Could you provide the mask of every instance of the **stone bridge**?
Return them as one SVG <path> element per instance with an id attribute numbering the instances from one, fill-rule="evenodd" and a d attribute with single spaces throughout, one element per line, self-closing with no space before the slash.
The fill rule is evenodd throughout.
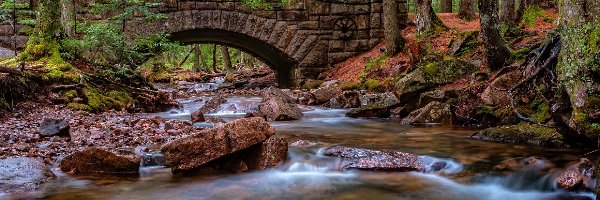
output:
<path id="1" fill-rule="evenodd" d="M 158 11 L 167 15 L 165 19 L 149 23 L 134 20 L 127 25 L 126 32 L 137 34 L 162 33 L 170 33 L 172 39 L 184 43 L 216 43 L 238 48 L 252 54 L 263 61 L 275 70 L 278 83 L 280 87 L 292 87 L 300 80 L 309 78 L 316 79 L 322 71 L 336 63 L 374 48 L 383 38 L 383 11 L 382 0 L 294 0 L 288 4 L 270 3 L 272 9 L 264 10 L 253 9 L 238 0 L 204 0 L 200 1 L 182 0 L 166 0 Z M 407 0 L 397 0 L 402 22 L 406 21 Z"/>

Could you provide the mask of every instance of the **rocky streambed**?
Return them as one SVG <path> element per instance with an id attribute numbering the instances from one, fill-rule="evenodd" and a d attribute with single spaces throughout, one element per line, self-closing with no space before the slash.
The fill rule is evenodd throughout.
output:
<path id="1" fill-rule="evenodd" d="M 29 197 L 53 199 L 77 198 L 92 199 L 136 199 L 150 196 L 161 199 L 277 199 L 286 198 L 415 199 L 594 199 L 591 191 L 595 186 L 594 166 L 587 160 L 579 160 L 583 150 L 558 148 L 551 149 L 528 145 L 548 141 L 542 138 L 502 141 L 511 144 L 489 143 L 471 139 L 471 135 L 490 139 L 488 131 L 481 131 L 474 135 L 477 130 L 448 126 L 430 125 L 446 123 L 453 118 L 438 95 L 424 96 L 418 105 L 424 106 L 410 112 L 399 104 L 400 99 L 393 93 L 370 94 L 362 91 L 343 91 L 335 85 L 326 85 L 322 88 L 310 91 L 293 91 L 270 88 L 245 92 L 256 96 L 233 96 L 212 91 L 202 91 L 180 100 L 184 108 L 161 113 L 133 114 L 117 111 L 98 114 L 73 111 L 57 106 L 25 105 L 17 112 L 4 117 L 0 130 L 1 165 L 11 167 L 1 172 L 3 198 Z M 22 171 L 22 167 L 35 171 Z"/>

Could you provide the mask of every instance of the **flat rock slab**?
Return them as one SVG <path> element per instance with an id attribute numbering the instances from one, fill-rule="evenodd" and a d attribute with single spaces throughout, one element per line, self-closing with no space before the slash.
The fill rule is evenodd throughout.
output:
<path id="1" fill-rule="evenodd" d="M 342 164 L 342 169 L 347 170 L 354 169 L 380 171 L 398 171 L 402 172 L 407 171 L 423 171 L 425 167 L 418 155 L 413 154 L 393 151 L 381 151 L 358 148 L 354 148 L 341 146 L 324 149 L 324 156 L 339 157 L 343 159 Z"/>
<path id="2" fill-rule="evenodd" d="M 32 158 L 21 157 L 17 158 L 0 159 L 0 195 L 3 193 L 18 193 L 35 191 L 40 188 L 43 184 L 53 180 L 56 178 L 52 171 L 45 166 L 43 162 L 34 159 Z"/>
<path id="3" fill-rule="evenodd" d="M 139 171 L 140 162 L 141 162 L 139 157 L 128 158 L 123 156 L 119 156 L 111 152 L 97 148 L 91 148 L 76 152 L 66 157 L 61 161 L 60 166 L 61 170 L 66 173 L 83 174 L 137 174 Z"/>
<path id="4" fill-rule="evenodd" d="M 61 119 L 55 119 L 45 118 L 41 124 L 40 130 L 38 131 L 40 135 L 45 136 L 43 137 L 62 136 L 69 136 L 69 133 L 70 127 L 67 120 Z"/>
<path id="5" fill-rule="evenodd" d="M 203 130 L 191 136 L 174 141 L 163 146 L 161 151 L 165 157 L 167 166 L 172 168 L 173 172 L 182 172 L 191 170 L 199 167 L 211 161 L 247 148 L 265 141 L 277 132 L 262 118 L 254 117 L 256 118 L 247 118 L 241 119 L 225 124 L 221 124 L 214 128 Z"/>

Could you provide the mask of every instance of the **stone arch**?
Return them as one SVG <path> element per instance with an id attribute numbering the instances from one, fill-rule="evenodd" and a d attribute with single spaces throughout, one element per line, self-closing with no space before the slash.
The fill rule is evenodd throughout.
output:
<path id="1" fill-rule="evenodd" d="M 305 59 L 320 40 L 316 31 L 299 30 L 297 23 L 285 20 L 278 20 L 277 17 L 260 16 L 255 13 L 251 13 L 239 11 L 209 10 L 185 10 L 183 11 L 175 11 L 166 13 L 167 17 L 163 20 L 151 23 L 143 23 L 131 24 L 135 29 L 130 31 L 143 34 L 156 33 L 169 33 L 172 39 L 184 43 L 217 43 L 238 48 L 256 56 L 275 70 L 277 81 L 280 87 L 290 88 L 296 85 L 296 74 L 295 70 Z"/>
<path id="2" fill-rule="evenodd" d="M 255 56 L 268 65 L 276 72 L 276 77 L 279 87 L 289 88 L 294 86 L 296 81 L 293 72 L 294 68 L 297 66 L 298 62 L 284 52 L 283 52 L 272 45 L 247 35 L 235 32 L 215 29 L 194 29 L 177 32 L 171 34 L 171 39 L 185 44 L 202 43 L 214 43 L 237 48 Z"/>

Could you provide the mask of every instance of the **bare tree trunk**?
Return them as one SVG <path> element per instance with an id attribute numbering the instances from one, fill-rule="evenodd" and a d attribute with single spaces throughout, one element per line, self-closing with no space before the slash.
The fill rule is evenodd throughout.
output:
<path id="1" fill-rule="evenodd" d="M 201 52 L 199 44 L 194 44 L 194 55 L 195 53 L 194 60 L 194 64 L 193 68 L 195 72 L 197 72 L 201 71 L 200 62 L 200 56 Z"/>
<path id="2" fill-rule="evenodd" d="M 451 0 L 441 0 L 440 5 L 441 3 L 441 13 L 452 13 L 452 7 L 453 1 Z"/>
<path id="3" fill-rule="evenodd" d="M 231 60 L 228 48 L 227 46 L 222 45 L 221 47 L 221 51 L 225 67 L 227 73 L 227 77 L 230 77 L 234 72 L 234 71 Z"/>
<path id="4" fill-rule="evenodd" d="M 75 35 L 75 31 L 74 26 L 70 26 L 74 24 L 75 24 L 75 2 L 70 0 L 68 1 L 64 0 L 62 1 L 61 2 L 62 6 L 61 19 L 63 26 L 63 30 L 67 36 L 73 38 Z"/>
<path id="5" fill-rule="evenodd" d="M 217 56 L 217 45 L 215 44 L 213 44 L 212 53 L 212 68 L 213 72 L 217 73 L 218 72 L 217 67 L 217 61 L 218 63 Z"/>
<path id="6" fill-rule="evenodd" d="M 461 19 L 469 21 L 474 20 L 476 16 L 474 10 L 474 5 L 473 0 L 460 0 L 459 12 L 458 15 Z M 520 0 L 523 1 L 525 0 Z"/>
<path id="7" fill-rule="evenodd" d="M 417 33 L 422 34 L 428 34 L 435 31 L 436 28 L 440 28 L 444 30 L 446 29 L 445 25 L 441 21 L 434 12 L 431 4 L 431 0 L 415 0 L 416 18 Z"/>
<path id="8" fill-rule="evenodd" d="M 500 29 L 500 25 L 498 17 L 498 0 L 479 0 L 480 20 L 483 42 L 486 49 L 486 54 L 488 67 L 492 70 L 497 70 L 503 67 L 506 62 L 510 57 L 510 51 L 506 44 L 501 35 Z"/>
<path id="9" fill-rule="evenodd" d="M 384 11 L 383 9 L 384 36 L 386 50 L 386 53 L 391 56 L 397 54 L 404 46 L 404 42 L 400 33 L 399 15 L 399 11 L 398 6 L 396 0 L 384 0 L 383 3 Z"/>
<path id="10" fill-rule="evenodd" d="M 516 25 L 516 17 L 515 0 L 500 0 L 500 21 L 505 25 L 511 27 L 515 27 Z"/>

